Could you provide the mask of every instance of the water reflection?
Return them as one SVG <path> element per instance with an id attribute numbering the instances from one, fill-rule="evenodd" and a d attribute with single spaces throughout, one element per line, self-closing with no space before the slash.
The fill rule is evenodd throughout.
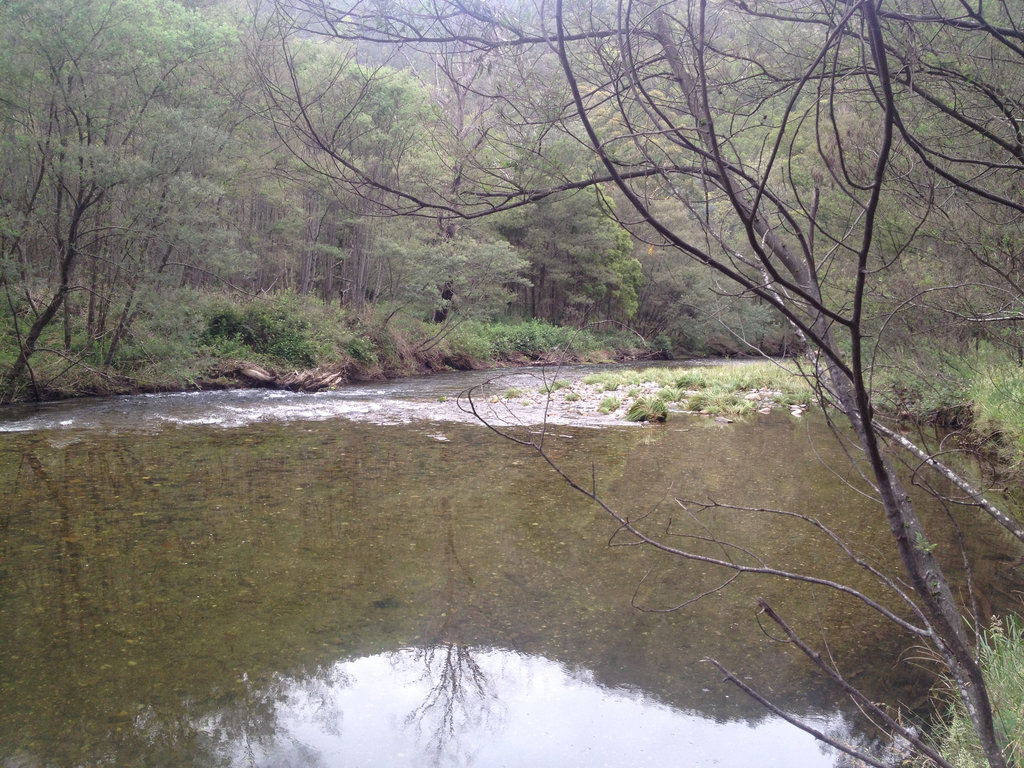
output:
<path id="1" fill-rule="evenodd" d="M 10 430 L 0 435 L 0 765 L 10 768 L 49 766 L 388 765 L 602 765 L 644 765 L 648 754 L 674 765 L 831 765 L 806 738 L 730 687 L 700 659 L 711 653 L 786 709 L 854 739 L 848 704 L 756 623 L 756 598 L 764 597 L 809 635 L 824 638 L 846 673 L 877 700 L 913 702 L 927 692 L 928 676 L 900 658 L 908 640 L 839 596 L 790 583 L 742 579 L 677 613 L 637 612 L 630 601 L 657 610 L 720 584 L 722 574 L 649 551 L 607 547 L 616 529 L 606 515 L 566 488 L 537 457 L 473 424 L 421 422 L 393 427 L 338 418 L 271 420 L 236 427 L 167 427 L 170 419 L 194 419 L 200 400 L 160 399 L 161 429 L 147 416 L 151 402 L 103 401 L 42 411 L 72 426 Z M 846 466 L 820 422 L 779 414 L 726 428 L 682 417 L 659 429 L 560 429 L 548 447 L 567 471 L 594 477 L 611 502 L 655 520 L 678 513 L 673 496 L 778 506 L 823 518 L 882 568 L 892 566 L 886 527 L 877 510 L 821 465 Z M 779 567 L 832 574 L 864 589 L 877 588 L 861 569 L 845 567 L 819 541 L 776 518 L 716 510 L 700 518 L 720 539 L 747 545 Z M 968 516 L 959 522 L 976 563 L 975 582 L 992 600 L 1021 588 L 1001 559 L 998 530 Z M 934 537 L 939 555 L 957 564 L 956 533 L 947 522 Z M 209 407 L 244 409 L 249 393 L 228 393 Z"/>
<path id="2" fill-rule="evenodd" d="M 313 680 L 285 679 L 276 693 L 275 730 L 259 739 L 235 739 L 224 742 L 221 751 L 230 766 L 377 766 L 392 768 L 404 766 L 660 766 L 685 764 L 690 767 L 824 768 L 842 760 L 787 723 L 770 717 L 753 724 L 740 721 L 719 722 L 662 703 L 639 690 L 601 686 L 587 668 L 571 668 L 542 656 L 522 654 L 504 649 L 447 645 L 421 649 L 407 649 L 337 663 Z M 831 721 L 814 723 L 840 734 L 849 729 L 839 715 Z M 212 734 L 224 732 L 215 716 L 201 726 Z"/>

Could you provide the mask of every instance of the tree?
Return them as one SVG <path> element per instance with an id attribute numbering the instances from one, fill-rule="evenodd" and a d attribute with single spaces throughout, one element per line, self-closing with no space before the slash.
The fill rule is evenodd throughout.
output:
<path id="1" fill-rule="evenodd" d="M 909 590 L 887 583 L 914 618 L 908 624 L 885 609 L 883 613 L 937 652 L 961 694 L 991 767 L 1006 766 L 980 669 L 972 653 L 970 635 L 894 463 L 904 451 L 940 470 L 983 510 L 1024 542 L 1024 531 L 960 477 L 886 424 L 871 401 L 875 360 L 886 351 L 888 322 L 906 300 L 884 293 L 885 284 L 928 247 L 923 234 L 935 219 L 981 217 L 995 225 L 1018 225 L 1024 206 L 1021 189 L 1024 107 L 1008 84 L 1019 83 L 1024 71 L 1024 40 L 1018 6 L 977 6 L 941 0 L 894 8 L 872 3 L 709 2 L 705 0 L 610 5 L 560 0 L 549 6 L 480 5 L 452 0 L 425 9 L 350 3 L 336 10 L 317 2 L 281 1 L 281 5 L 304 31 L 382 45 L 453 46 L 534 64 L 504 96 L 520 128 L 542 123 L 588 146 L 598 167 L 538 188 L 517 168 L 472 192 L 463 188 L 458 202 L 387 189 L 405 207 L 474 216 L 544 198 L 556 191 L 612 183 L 630 206 L 619 217 L 652 243 L 694 260 L 780 314 L 796 329 L 812 354 L 807 369 L 825 406 L 849 425 L 904 569 Z M 1008 264 L 979 239 L 974 249 L 992 277 L 983 307 L 971 306 L 970 317 L 979 322 L 999 310 L 1020 316 L 1013 247 Z M 548 53 L 556 59 L 568 96 L 567 107 L 542 116 L 527 96 L 536 61 Z M 688 557 L 700 554 L 670 544 L 625 513 L 608 510 L 637 540 Z M 886 723 L 941 766 L 944 762 L 919 739 L 890 720 Z M 792 632 L 789 637 L 842 684 L 837 672 Z M 483 25 L 487 33 L 465 34 L 459 23 L 464 18 Z M 930 295 L 926 286 L 907 286 L 910 298 Z M 680 228 L 668 210 L 685 213 L 690 225 Z M 785 621 L 765 605 L 762 610 L 788 632 Z"/>
<path id="2" fill-rule="evenodd" d="M 17 356 L 0 384 L 0 397 L 8 397 L 20 386 L 44 334 L 63 315 L 63 346 L 53 353 L 71 356 L 75 295 L 85 294 L 86 351 L 101 338 L 107 342 L 106 363 L 111 361 L 136 312 L 141 276 L 162 272 L 177 249 L 202 230 L 203 209 L 218 192 L 199 176 L 221 139 L 198 106 L 194 64 L 222 44 L 225 29 L 170 0 L 135 2 L 72 2 L 49 0 L 40 3 L 12 2 L 0 7 L 0 24 L 4 38 L 4 97 L 0 104 L 0 130 L 5 148 L 0 188 L 3 222 L 0 249 L 7 302 L 14 316 Z"/>
<path id="3" fill-rule="evenodd" d="M 606 319 L 627 322 L 636 313 L 638 292 L 642 282 L 641 266 L 632 254 L 632 238 L 610 217 L 609 204 L 599 189 L 597 195 L 582 192 L 566 197 L 551 197 L 526 208 L 519 208 L 502 215 L 497 225 L 500 232 L 514 245 L 522 249 L 529 257 L 528 285 L 522 289 L 522 303 L 528 316 L 561 324 L 579 325 Z"/>

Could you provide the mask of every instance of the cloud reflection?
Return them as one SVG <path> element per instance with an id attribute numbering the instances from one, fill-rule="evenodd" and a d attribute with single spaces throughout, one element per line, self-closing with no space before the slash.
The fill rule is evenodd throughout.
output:
<path id="1" fill-rule="evenodd" d="M 222 741 L 225 761 L 232 766 L 400 767 L 405 766 L 547 766 L 572 767 L 685 765 L 691 767 L 825 768 L 842 764 L 839 758 L 807 735 L 780 720 L 768 717 L 751 724 L 743 721 L 719 722 L 665 705 L 636 690 L 606 688 L 596 684 L 588 670 L 573 670 L 540 656 L 525 655 L 494 648 L 474 648 L 452 644 L 429 649 L 407 649 L 338 663 L 316 680 L 280 681 L 273 733 L 265 733 L 259 744 Z M 849 730 L 838 715 L 833 722 L 815 724 L 836 733 Z"/>

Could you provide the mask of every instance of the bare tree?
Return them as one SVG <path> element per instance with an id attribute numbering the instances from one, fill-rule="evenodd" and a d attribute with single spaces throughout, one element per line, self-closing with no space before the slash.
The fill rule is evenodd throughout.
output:
<path id="1" fill-rule="evenodd" d="M 973 217 L 1018 228 L 1024 200 L 1021 196 L 1023 105 L 1012 85 L 1024 76 L 1019 8 L 922 1 L 910 10 L 872 2 L 640 1 L 602 4 L 556 0 L 553 4 L 517 6 L 440 0 L 422 10 L 394 9 L 386 13 L 357 0 L 338 7 L 311 0 L 281 0 L 279 6 L 300 30 L 377 45 L 458 47 L 485 56 L 532 62 L 515 85 L 524 94 L 543 83 L 532 78 L 552 56 L 557 62 L 565 103 L 549 103 L 543 114 L 534 101 L 510 88 L 502 115 L 516 117 L 505 136 L 542 122 L 589 148 L 600 169 L 559 169 L 539 184 L 526 172 L 493 170 L 488 184 L 436 199 L 388 189 L 403 210 L 475 217 L 580 186 L 613 185 L 630 206 L 619 218 L 651 243 L 695 260 L 779 312 L 799 331 L 810 353 L 807 368 L 825 408 L 848 423 L 910 588 L 887 582 L 916 616 L 912 627 L 880 605 L 878 609 L 933 648 L 955 682 L 992 768 L 1007 766 L 985 686 L 960 609 L 893 461 L 904 452 L 934 467 L 1023 543 L 1024 529 L 953 471 L 885 423 L 872 402 L 872 377 L 894 316 L 929 294 L 913 286 L 905 300 L 889 302 L 882 288 L 909 255 L 918 255 L 933 221 L 946 222 L 945 230 Z M 974 322 L 1020 315 L 1019 247 L 1011 246 L 1008 262 L 998 262 L 990 249 L 978 246 L 975 258 L 990 271 L 982 306 L 961 308 Z M 685 557 L 705 557 L 645 532 L 627 514 L 607 508 L 625 530 L 643 542 Z M 822 660 L 766 605 L 763 610 L 818 664 Z M 577 488 L 599 501 L 593 487 L 562 475 Z M 762 573 L 724 558 L 721 567 Z M 329 137 L 315 139 L 329 153 Z M 543 452 L 543 440 L 525 441 Z M 941 766 L 941 758 L 914 744 Z M 523 143 L 523 158 L 536 149 Z"/>

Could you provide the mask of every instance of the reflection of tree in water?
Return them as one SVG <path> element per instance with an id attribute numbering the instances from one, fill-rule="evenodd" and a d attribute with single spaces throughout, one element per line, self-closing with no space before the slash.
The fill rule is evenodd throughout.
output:
<path id="1" fill-rule="evenodd" d="M 423 703 L 408 715 L 405 724 L 415 727 L 420 734 L 429 733 L 428 751 L 433 765 L 470 763 L 472 758 L 460 744 L 460 735 L 467 731 L 495 725 L 491 722 L 498 701 L 495 688 L 473 656 L 474 649 L 463 642 L 458 613 L 461 598 L 472 587 L 472 576 L 458 558 L 455 541 L 455 526 L 450 499 L 444 497 L 439 500 L 439 519 L 444 531 L 443 560 L 445 571 L 444 604 L 446 608 L 441 614 L 435 641 L 415 652 L 416 659 L 424 668 L 422 679 L 429 683 L 429 691 Z"/>
<path id="2" fill-rule="evenodd" d="M 326 765 L 325 758 L 319 751 L 296 738 L 285 738 L 291 729 L 281 723 L 282 712 L 302 709 L 304 720 L 319 727 L 323 733 L 340 736 L 343 714 L 334 691 L 352 684 L 351 678 L 337 666 L 329 666 L 307 675 L 275 675 L 271 683 L 258 686 L 246 684 L 244 693 L 216 713 L 201 720 L 197 731 L 207 740 L 203 760 L 217 754 L 217 765 L 300 765 L 309 768 Z"/>
<path id="3" fill-rule="evenodd" d="M 471 755 L 466 754 L 460 742 L 460 734 L 489 725 L 493 715 L 493 707 L 497 702 L 495 689 L 475 659 L 471 647 L 452 642 L 417 651 L 417 660 L 424 665 L 424 679 L 429 680 L 431 686 L 424 702 L 406 717 L 406 724 L 415 726 L 419 733 L 429 733 L 428 752 L 432 765 L 470 763 Z"/>

